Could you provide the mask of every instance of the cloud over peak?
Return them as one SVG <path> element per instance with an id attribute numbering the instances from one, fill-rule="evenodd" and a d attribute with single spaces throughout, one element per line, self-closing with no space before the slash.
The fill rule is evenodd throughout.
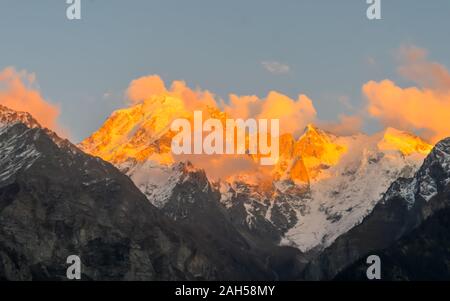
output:
<path id="1" fill-rule="evenodd" d="M 8 67 L 0 72 L 0 104 L 1 104 L 17 111 L 24 111 L 30 113 L 41 125 L 50 129 L 56 132 L 63 137 L 67 137 L 67 131 L 62 128 L 58 122 L 58 118 L 60 114 L 60 110 L 59 106 L 51 103 L 42 97 L 39 91 L 35 86 L 35 74 L 24 71 L 18 71 L 11 67 Z"/>
<path id="2" fill-rule="evenodd" d="M 151 75 L 142 77 L 132 81 L 129 86 L 127 92 L 127 97 L 132 105 L 145 100 L 155 95 L 169 95 L 177 97 L 182 100 L 185 109 L 192 112 L 195 110 L 203 110 L 207 107 L 216 108 L 224 112 L 231 118 L 239 119 L 237 118 L 247 119 L 251 118 L 260 119 L 279 119 L 281 134 L 286 133 L 290 133 L 297 135 L 302 132 L 305 126 L 309 123 L 315 122 L 317 114 L 312 101 L 306 95 L 300 94 L 297 99 L 293 99 L 277 91 L 270 91 L 267 96 L 263 98 L 253 95 L 242 95 L 230 94 L 227 101 L 219 98 L 207 90 L 189 88 L 184 81 L 174 81 L 168 89 L 161 78 L 156 75 Z"/>
<path id="3" fill-rule="evenodd" d="M 445 137 L 450 136 L 450 123 L 448 122 L 450 114 L 450 74 L 446 67 L 436 62 L 429 61 L 426 50 L 413 46 L 401 47 L 400 54 L 401 64 L 398 69 L 400 75 L 418 85 L 417 87 L 402 88 L 392 81 L 387 79 L 380 82 L 370 81 L 363 86 L 362 91 L 368 102 L 367 110 L 369 115 L 377 119 L 385 126 L 390 126 L 405 130 L 417 132 L 434 143 Z"/>

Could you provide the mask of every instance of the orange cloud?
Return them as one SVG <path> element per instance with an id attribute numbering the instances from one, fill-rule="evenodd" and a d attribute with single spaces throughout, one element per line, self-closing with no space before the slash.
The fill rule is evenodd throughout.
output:
<path id="1" fill-rule="evenodd" d="M 162 79 L 157 75 L 150 75 L 133 80 L 130 84 L 127 90 L 127 98 L 130 100 L 131 104 L 136 104 L 154 96 L 167 95 L 177 97 L 182 100 L 186 110 L 193 111 L 197 109 L 203 109 L 207 107 L 216 107 L 216 103 L 214 96 L 211 92 L 198 89 L 194 90 L 188 87 L 184 81 L 174 81 L 169 89 L 167 89 Z"/>
<path id="2" fill-rule="evenodd" d="M 400 52 L 401 65 L 397 70 L 402 76 L 418 85 L 418 87 L 401 88 L 388 79 L 381 82 L 370 81 L 363 86 L 362 91 L 368 101 L 368 105 L 367 110 L 370 115 L 378 119 L 386 126 L 390 126 L 409 131 L 415 131 L 432 142 L 434 143 L 443 138 L 450 136 L 450 124 L 448 121 L 450 114 L 450 74 L 446 67 L 435 62 L 428 61 L 426 51 L 420 48 L 411 46 L 401 48 Z"/>
<path id="3" fill-rule="evenodd" d="M 197 89 L 198 90 L 193 90 L 188 87 L 184 81 L 173 81 L 170 91 L 171 94 L 181 98 L 183 101 L 186 109 L 190 111 L 205 109 L 206 107 L 215 108 L 217 107 L 217 104 L 213 94 L 207 90 L 203 90 Z"/>
<path id="4" fill-rule="evenodd" d="M 132 104 L 138 103 L 154 95 L 160 95 L 166 92 L 165 84 L 159 76 L 155 75 L 151 75 L 136 79 L 131 82 L 127 91 L 127 96 L 129 100 L 130 100 Z"/>
<path id="5" fill-rule="evenodd" d="M 228 104 L 223 103 L 224 110 L 229 116 L 237 118 L 241 118 L 245 119 L 252 118 L 260 112 L 261 108 L 261 100 L 256 96 L 238 96 L 234 94 L 230 94 L 230 99 Z"/>
<path id="6" fill-rule="evenodd" d="M 392 126 L 400 129 L 409 130 L 417 130 L 427 139 L 434 143 L 441 139 L 450 135 L 450 125 L 449 121 L 450 111 L 450 93 L 444 93 L 430 89 L 422 89 L 414 87 L 406 88 L 399 87 L 390 80 L 385 80 L 379 83 L 372 81 L 366 83 L 363 87 L 363 92 L 369 101 L 368 110 L 369 114 L 378 119 L 386 126 Z"/>
<path id="7" fill-rule="evenodd" d="M 196 110 L 204 110 L 208 107 L 213 108 L 219 108 L 223 111 L 231 118 L 238 118 L 247 119 L 251 118 L 280 119 L 280 128 L 281 134 L 288 133 L 299 135 L 304 129 L 306 125 L 315 121 L 317 114 L 312 102 L 306 95 L 299 95 L 297 101 L 276 91 L 271 91 L 264 100 L 254 95 L 248 96 L 239 96 L 234 94 L 230 94 L 228 103 L 223 100 L 217 100 L 214 94 L 206 90 L 198 89 L 194 90 L 188 87 L 184 81 L 174 81 L 169 89 L 167 89 L 162 79 L 156 75 L 149 75 L 132 81 L 127 91 L 127 96 L 132 104 L 136 104 L 156 95 L 167 95 L 177 97 L 182 99 L 185 109 L 191 113 Z"/>
<path id="8" fill-rule="evenodd" d="M 317 113 L 311 100 L 305 95 L 299 95 L 297 100 L 292 99 L 287 96 L 275 91 L 271 91 L 264 100 L 254 96 L 241 96 L 231 95 L 229 104 L 225 104 L 224 111 L 233 118 L 280 119 L 280 134 L 290 133 L 296 136 L 300 135 L 303 131 L 306 125 L 315 121 Z"/>
<path id="9" fill-rule="evenodd" d="M 54 131 L 63 136 L 67 136 L 67 132 L 58 124 L 58 118 L 60 114 L 60 108 L 56 105 L 52 104 L 43 98 L 38 90 L 31 88 L 35 83 L 35 75 L 22 71 L 18 72 L 13 68 L 9 67 L 0 72 L 0 104 L 8 107 L 14 110 L 29 112 L 41 125 Z"/>

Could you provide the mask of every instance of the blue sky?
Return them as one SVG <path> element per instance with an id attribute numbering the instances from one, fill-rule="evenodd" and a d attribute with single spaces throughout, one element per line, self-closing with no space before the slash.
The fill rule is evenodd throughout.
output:
<path id="1" fill-rule="evenodd" d="M 450 67 L 450 0 L 382 0 L 382 21 L 369 21 L 366 17 L 366 0 L 337 1 L 333 0 L 232 0 L 222 1 L 200 0 L 136 0 L 130 1 L 108 0 L 82 0 L 82 21 L 70 21 L 66 20 L 66 4 L 64 0 L 0 0 L 0 70 L 8 66 L 35 73 L 43 97 L 61 105 L 61 123 L 70 130 L 73 140 L 79 141 L 97 129 L 113 110 L 124 106 L 124 93 L 130 81 L 144 75 L 159 74 L 167 83 L 179 79 L 185 80 L 189 86 L 207 89 L 224 98 L 230 93 L 264 96 L 271 90 L 277 90 L 294 98 L 302 92 L 312 99 L 321 119 L 334 121 L 340 113 L 350 113 L 365 105 L 360 88 L 368 81 L 389 78 L 402 85 L 409 85 L 396 74 L 395 52 L 402 45 L 409 44 L 428 49 L 431 59 Z M 289 67 L 289 72 L 273 73 L 264 68 L 263 62 L 278 62 Z M 365 126 L 368 131 L 377 129 L 376 123 L 368 122 Z M 342 105 L 342 97 L 348 98 L 353 108 Z"/>

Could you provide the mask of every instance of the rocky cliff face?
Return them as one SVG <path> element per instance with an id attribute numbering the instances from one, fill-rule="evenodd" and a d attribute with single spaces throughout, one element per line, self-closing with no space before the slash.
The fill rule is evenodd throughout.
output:
<path id="1" fill-rule="evenodd" d="M 42 129 L 34 119 L 25 113 L 18 113 L 2 107 L 0 111 L 0 279 L 23 280 L 65 279 L 67 265 L 66 260 L 69 255 L 79 255 L 82 262 L 82 280 L 164 280 L 223 279 L 270 279 L 274 276 L 266 267 L 264 262 L 248 247 L 217 239 L 210 239 L 201 228 L 194 228 L 188 224 L 179 224 L 161 214 L 136 187 L 131 180 L 109 163 L 85 154 L 67 141 L 62 140 L 46 129 Z"/>

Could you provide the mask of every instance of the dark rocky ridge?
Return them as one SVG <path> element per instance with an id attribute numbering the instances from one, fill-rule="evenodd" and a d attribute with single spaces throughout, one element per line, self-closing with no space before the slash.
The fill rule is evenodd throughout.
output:
<path id="1" fill-rule="evenodd" d="M 446 208 L 438 211 L 417 228 L 386 249 L 371 252 L 378 255 L 381 261 L 381 277 L 383 281 L 441 281 L 450 279 L 450 209 Z M 365 276 L 367 265 L 363 259 L 358 261 L 347 268 L 337 275 L 335 279 L 341 281 L 367 280 Z M 362 257 L 365 259 L 369 254 Z"/>

